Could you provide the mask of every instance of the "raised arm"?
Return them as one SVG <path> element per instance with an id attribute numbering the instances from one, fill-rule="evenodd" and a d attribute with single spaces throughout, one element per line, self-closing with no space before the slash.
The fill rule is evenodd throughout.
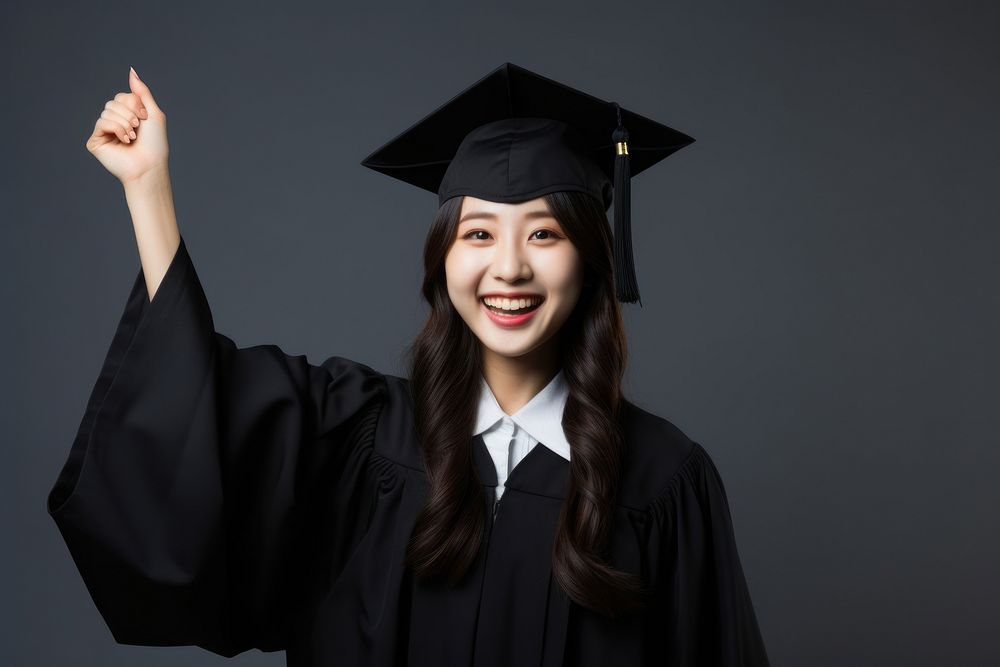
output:
<path id="1" fill-rule="evenodd" d="M 129 80 L 130 91 L 118 93 L 107 102 L 86 144 L 87 149 L 123 184 L 132 220 L 148 294 L 152 300 L 179 245 L 180 235 L 175 215 L 168 165 L 169 149 L 166 130 L 166 115 L 154 99 L 150 90 L 130 67 Z"/>
<path id="2" fill-rule="evenodd" d="M 66 460 L 48 496 L 47 506 L 97 607 L 118 643 L 161 646 L 196 645 L 227 657 L 255 647 L 266 652 L 285 648 L 302 613 L 306 614 L 316 579 L 309 578 L 313 567 L 325 568 L 315 544 L 335 544 L 338 551 L 349 552 L 367 529 L 367 514 L 350 508 L 367 507 L 377 489 L 366 467 L 372 444 L 364 445 L 356 434 L 371 434 L 385 393 L 385 377 L 364 365 L 335 355 L 317 366 L 272 344 L 241 347 L 215 329 L 209 303 L 183 239 L 177 232 L 164 168 L 138 172 L 123 154 L 96 146 L 95 154 L 125 174 L 144 268 L 136 276 Z M 113 113 L 123 117 L 134 98 L 116 98 Z M 331 495 L 346 499 L 331 505 L 323 500 Z M 144 135 L 140 124 L 139 142 L 160 130 Z"/>

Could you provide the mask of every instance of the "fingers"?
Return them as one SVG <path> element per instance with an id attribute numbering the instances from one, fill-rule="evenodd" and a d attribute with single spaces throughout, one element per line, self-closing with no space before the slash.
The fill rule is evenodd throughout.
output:
<path id="1" fill-rule="evenodd" d="M 118 92 L 106 105 L 95 125 L 94 135 L 86 143 L 91 150 L 103 144 L 102 135 L 117 137 L 123 143 L 128 144 L 137 138 L 136 130 L 140 125 L 140 121 L 148 120 L 154 112 L 159 123 L 165 122 L 165 115 L 159 107 L 145 83 L 140 80 L 134 68 L 130 68 L 129 80 L 131 92 Z"/>
<path id="2" fill-rule="evenodd" d="M 135 135 L 133 131 L 118 117 L 106 109 L 101 115 L 95 126 L 95 130 L 107 134 L 116 135 L 121 142 L 128 144 Z M 105 114 L 112 115 L 109 117 Z"/>
<path id="3" fill-rule="evenodd" d="M 114 96 L 114 101 L 123 105 L 140 118 L 144 120 L 148 118 L 148 113 L 139 96 L 134 93 L 119 92 Z"/>
<path id="4" fill-rule="evenodd" d="M 120 92 L 114 100 L 108 101 L 105 106 L 105 110 L 117 115 L 128 125 L 132 127 L 139 127 L 140 121 L 133 108 L 124 102 L 118 101 L 121 96 L 126 95 Z"/>
<path id="5" fill-rule="evenodd" d="M 109 108 L 105 108 L 102 112 L 100 118 L 116 124 L 119 130 L 114 133 L 128 143 L 129 139 L 135 139 L 135 133 L 133 128 L 128 120 L 120 114 Z"/>
<path id="6" fill-rule="evenodd" d="M 129 83 L 131 91 L 139 97 L 142 104 L 148 109 L 162 114 L 162 110 L 158 106 L 154 99 L 150 90 L 146 84 L 139 79 L 138 75 L 134 69 L 130 67 Z"/>

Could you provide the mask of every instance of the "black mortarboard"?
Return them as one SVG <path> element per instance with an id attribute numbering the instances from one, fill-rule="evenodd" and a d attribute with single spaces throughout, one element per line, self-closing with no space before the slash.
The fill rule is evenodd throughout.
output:
<path id="1" fill-rule="evenodd" d="M 618 106 L 506 62 L 365 158 L 360 164 L 439 195 L 439 205 L 454 196 L 467 195 L 491 201 L 515 203 L 556 191 L 579 191 L 591 194 L 607 209 L 614 202 L 614 240 L 615 282 L 619 301 L 640 303 L 632 256 L 630 222 L 630 178 L 694 141 L 692 137 Z"/>

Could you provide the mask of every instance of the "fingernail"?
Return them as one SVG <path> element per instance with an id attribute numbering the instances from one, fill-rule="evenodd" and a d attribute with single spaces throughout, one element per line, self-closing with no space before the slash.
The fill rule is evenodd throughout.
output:
<path id="1" fill-rule="evenodd" d="M 147 118 L 147 113 L 145 108 L 140 108 L 138 114 L 143 119 Z"/>
<path id="2" fill-rule="evenodd" d="M 130 66 L 130 71 L 133 76 L 135 76 L 136 79 L 139 79 L 139 77 L 137 73 L 134 69 L 134 68 Z"/>

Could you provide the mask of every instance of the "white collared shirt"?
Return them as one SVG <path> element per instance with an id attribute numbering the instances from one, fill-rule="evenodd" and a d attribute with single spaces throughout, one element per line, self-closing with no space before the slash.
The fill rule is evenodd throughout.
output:
<path id="1" fill-rule="evenodd" d="M 562 416 L 569 391 L 561 368 L 549 383 L 513 415 L 507 415 L 499 405 L 485 378 L 481 376 L 481 389 L 473 436 L 482 433 L 484 441 L 495 465 L 498 481 L 497 500 L 502 496 L 506 480 L 513 468 L 539 443 L 570 461 L 570 446 L 562 428 Z"/>

